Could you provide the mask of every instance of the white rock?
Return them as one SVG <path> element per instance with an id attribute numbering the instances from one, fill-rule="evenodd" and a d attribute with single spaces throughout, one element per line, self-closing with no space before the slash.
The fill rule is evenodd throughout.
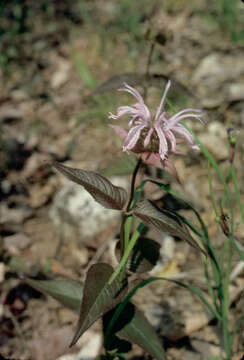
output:
<path id="1" fill-rule="evenodd" d="M 227 141 L 224 141 L 221 137 L 216 134 L 210 133 L 203 133 L 205 134 L 200 134 L 198 137 L 200 141 L 215 158 L 217 160 L 223 160 L 227 158 L 228 156 L 228 150 Z"/>
<path id="2" fill-rule="evenodd" d="M 210 122 L 208 126 L 208 130 L 210 133 L 218 136 L 222 139 L 226 139 L 227 137 L 227 133 L 226 129 L 224 125 L 217 121 L 212 121 L 214 122 Z"/>
<path id="3" fill-rule="evenodd" d="M 50 81 L 51 83 L 51 87 L 56 89 L 60 87 L 66 83 L 69 78 L 69 73 L 71 68 L 71 64 L 68 62 L 62 59 L 63 60 L 59 60 L 56 71 L 53 74 Z"/>
<path id="4" fill-rule="evenodd" d="M 231 84 L 229 87 L 229 92 L 228 96 L 229 100 L 234 101 L 239 101 L 244 99 L 244 83 L 240 83 L 236 84 Z"/>
<path id="5" fill-rule="evenodd" d="M 60 232 L 64 235 L 68 232 L 67 236 L 72 232 L 77 234 L 77 230 L 82 237 L 90 237 L 98 234 L 109 226 L 116 223 L 119 219 L 121 215 L 121 211 L 106 209 L 104 208 L 92 198 L 92 196 L 80 185 L 71 182 L 66 184 L 65 184 L 57 194 L 50 212 L 50 216 Z M 127 188 L 127 179 L 124 177 L 113 177 L 109 179 L 114 185 Z"/>
<path id="6" fill-rule="evenodd" d="M 100 349 L 102 345 L 102 335 L 91 330 L 88 330 L 82 337 L 81 339 L 82 343 L 82 348 L 78 353 L 74 354 L 70 354 L 64 355 L 58 358 L 57 360 L 94 360 L 99 353 Z M 80 344 L 80 340 L 79 343 L 77 344 Z"/>
<path id="7" fill-rule="evenodd" d="M 196 84 L 204 80 L 207 80 L 208 84 L 217 87 L 219 84 L 229 80 L 234 80 L 240 76 L 244 73 L 244 56 L 233 57 L 233 55 L 228 56 L 224 56 L 221 54 L 216 53 L 212 53 L 204 58 L 199 65 L 196 70 L 193 76 L 193 83 Z"/>
<path id="8" fill-rule="evenodd" d="M 207 56 L 201 61 L 196 70 L 194 74 L 192 79 L 194 84 L 198 84 L 199 82 L 200 81 L 206 78 L 208 78 L 214 82 L 216 77 L 218 76 L 222 76 L 220 63 L 218 54 L 213 53 Z"/>
<path id="9" fill-rule="evenodd" d="M 192 82 L 197 88 L 197 94 L 202 103 L 203 106 L 210 108 L 217 106 L 226 101 L 231 101 L 240 98 L 242 89 L 240 89 L 241 84 L 237 84 L 234 88 L 229 86 L 238 79 L 242 78 L 244 71 L 244 56 L 240 55 L 233 57 L 233 55 L 223 55 L 219 53 L 213 53 L 203 58 L 193 74 Z"/>

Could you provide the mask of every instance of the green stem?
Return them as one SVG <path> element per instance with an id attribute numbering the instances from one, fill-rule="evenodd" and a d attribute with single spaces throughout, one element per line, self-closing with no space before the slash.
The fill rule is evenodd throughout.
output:
<path id="1" fill-rule="evenodd" d="M 124 228 L 124 249 L 126 249 L 128 245 L 129 241 L 131 228 L 132 222 L 132 214 L 131 216 L 127 216 L 125 221 Z"/>
<path id="2" fill-rule="evenodd" d="M 129 241 L 130 231 L 131 230 L 132 216 L 130 215 L 124 214 L 123 217 L 120 230 L 120 250 L 121 256 L 122 258 L 125 248 L 126 248 Z M 129 201 L 126 208 L 126 212 L 130 211 L 134 196 L 135 186 L 136 177 L 142 162 L 141 158 L 140 158 L 137 163 L 133 172 L 132 176 Z"/>
<path id="3" fill-rule="evenodd" d="M 231 238 L 226 238 L 225 248 L 225 252 L 228 256 L 227 263 L 225 271 L 224 283 L 224 287 L 222 303 L 222 310 L 223 320 L 222 324 L 223 332 L 223 343 L 226 355 L 226 360 L 231 360 L 231 338 L 229 326 L 229 295 L 230 273 L 231 268 L 232 252 L 232 245 L 230 239 Z"/>
<path id="4" fill-rule="evenodd" d="M 120 228 L 120 256 L 122 257 L 124 252 L 125 240 L 124 242 L 125 236 L 125 228 L 126 216 L 124 215 L 123 214 L 121 223 Z"/>
<path id="5" fill-rule="evenodd" d="M 133 172 L 132 177 L 130 191 L 130 195 L 125 214 L 123 214 L 123 216 L 120 228 L 120 248 L 121 262 L 124 256 L 124 254 L 129 244 L 129 240 L 130 236 L 132 221 L 132 215 L 126 214 L 130 211 L 134 196 L 136 177 L 138 172 L 141 164 L 142 162 L 141 158 L 140 158 L 137 163 Z M 116 275 L 113 279 L 117 276 L 120 271 L 121 271 L 122 267 L 120 267 L 119 271 L 115 270 Z M 122 272 L 121 276 L 123 279 L 125 272 L 125 267 Z M 124 266 L 126 265 L 126 261 L 123 265 Z M 118 265 L 120 266 L 121 263 Z"/>
<path id="6" fill-rule="evenodd" d="M 110 278 L 108 284 L 111 285 L 114 280 L 120 272 L 125 266 L 131 252 L 136 243 L 136 242 L 145 226 L 141 223 L 138 227 L 138 228 L 134 233 L 128 245 L 125 249 L 125 251 L 121 260 L 118 266 L 115 271 Z"/>

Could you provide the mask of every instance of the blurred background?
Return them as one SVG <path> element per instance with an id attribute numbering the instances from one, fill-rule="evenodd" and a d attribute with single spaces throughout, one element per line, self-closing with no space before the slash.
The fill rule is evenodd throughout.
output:
<path id="1" fill-rule="evenodd" d="M 116 113 L 117 106 L 134 103 L 130 96 L 116 91 L 125 81 L 140 90 L 152 112 L 158 105 L 167 81 L 172 80 L 172 90 L 168 96 L 177 111 L 187 106 L 203 109 L 207 122 L 205 126 L 193 120 L 188 123 L 225 172 L 228 166 L 227 127 L 234 128 L 238 143 L 235 161 L 240 189 L 244 189 L 243 157 L 244 89 L 244 4 L 239 0 L 197 0 L 139 0 L 98 0 L 0 0 L 0 7 L 0 261 L 1 302 L 0 315 L 0 353 L 7 358 L 44 360 L 93 358 L 100 353 L 101 339 L 100 324 L 96 325 L 71 351 L 68 346 L 76 321 L 76 316 L 51 299 L 43 296 L 18 279 L 24 272 L 34 276 L 67 277 L 80 280 L 90 260 L 98 248 L 106 243 L 108 248 L 101 259 L 115 265 L 109 240 L 117 233 L 119 217 L 94 206 L 81 190 L 52 171 L 45 162 L 51 158 L 73 166 L 96 171 L 115 177 L 114 181 L 123 186 L 128 186 L 128 174 L 134 166 L 134 161 L 121 156 L 121 141 L 109 126 L 114 120 L 107 119 L 109 112 Z M 193 315 L 188 313 L 189 308 L 199 314 L 202 310 L 196 299 L 171 285 L 159 290 L 160 285 L 148 287 L 148 295 L 137 299 L 151 321 L 167 342 L 169 359 L 207 359 L 209 354 L 219 356 L 218 343 L 214 327 L 202 325 L 186 327 Z M 209 200 L 206 160 L 202 154 L 188 151 L 187 156 L 173 159 L 182 182 L 180 190 L 201 212 L 217 245 L 221 247 L 221 236 L 218 232 Z M 201 275 L 196 254 L 185 245 L 171 239 L 164 250 L 161 271 L 177 274 L 188 273 Z M 234 305 L 236 313 L 243 310 L 243 282 L 240 283 Z M 244 349 L 244 330 L 242 327 L 234 350 L 238 360 Z M 128 358 L 147 359 L 141 349 L 134 347 Z M 215 195 L 221 197 L 222 189 L 214 177 Z M 178 184 L 166 174 L 165 179 L 177 188 Z M 237 229 L 240 239 L 244 239 L 244 229 Z M 74 354 L 68 358 L 63 355 L 70 352 Z M 88 217 L 95 220 L 86 225 Z M 97 343 L 89 344 L 95 338 Z M 119 124 L 127 124 L 123 119 Z"/>

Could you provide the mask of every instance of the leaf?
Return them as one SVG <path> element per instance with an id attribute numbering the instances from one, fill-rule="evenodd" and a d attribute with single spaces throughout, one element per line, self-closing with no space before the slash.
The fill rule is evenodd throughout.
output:
<path id="1" fill-rule="evenodd" d="M 156 87 L 162 89 L 163 87 L 163 80 L 166 84 L 167 81 L 171 80 L 173 88 L 179 92 L 183 92 L 187 95 L 195 98 L 196 96 L 186 87 L 178 81 L 174 79 L 163 74 L 154 73 L 152 74 L 128 73 L 124 73 L 122 74 L 116 75 L 110 78 L 99 86 L 89 95 L 92 96 L 98 94 L 104 93 L 108 91 L 115 90 L 121 87 L 124 83 L 128 83 L 131 86 L 151 86 Z"/>
<path id="2" fill-rule="evenodd" d="M 102 175 L 107 176 L 123 175 L 130 174 L 132 173 L 137 163 L 137 159 L 135 156 L 126 154 L 117 158 L 106 168 L 102 170 Z"/>
<path id="3" fill-rule="evenodd" d="M 102 176 L 94 172 L 68 167 L 62 164 L 55 161 L 52 161 L 51 165 L 57 170 L 67 177 L 67 178 L 76 183 L 83 186 L 91 195 L 94 199 L 104 207 L 110 209 L 118 210 L 122 210 L 126 202 L 127 198 L 127 194 L 126 190 L 120 187 L 114 186 L 109 180 Z"/>
<path id="4" fill-rule="evenodd" d="M 133 248 L 126 264 L 127 269 L 132 272 L 141 273 L 147 272 L 151 270 L 156 264 L 159 258 L 160 254 L 160 244 L 155 241 L 145 237 L 140 237 Z M 119 262 L 121 258 L 120 253 L 120 241 L 118 241 L 116 246 L 115 253 L 117 259 Z"/>
<path id="5" fill-rule="evenodd" d="M 158 360 L 165 360 L 164 351 L 161 342 L 152 326 L 145 317 L 136 307 L 136 306 L 129 302 L 122 311 L 119 316 L 115 323 L 113 328 L 112 333 L 122 338 L 132 342 L 138 345 L 151 355 Z M 106 327 L 109 323 L 118 307 L 114 308 L 104 316 L 104 327 L 106 332 Z"/>
<path id="6" fill-rule="evenodd" d="M 127 281 L 121 282 L 117 277 L 110 286 L 108 282 L 113 272 L 113 268 L 109 265 L 104 263 L 98 263 L 93 265 L 92 265 L 88 271 L 87 276 L 85 281 L 83 298 L 82 300 L 78 325 L 73 339 L 70 346 L 74 345 L 83 333 L 100 317 L 108 311 L 115 306 L 126 296 L 127 290 Z"/>
<path id="7" fill-rule="evenodd" d="M 83 286 L 80 282 L 68 279 L 60 280 L 42 280 L 24 279 L 28 284 L 37 290 L 43 293 L 47 294 L 51 296 L 62 304 L 66 307 L 75 311 L 79 309 L 82 297 Z"/>
<path id="8" fill-rule="evenodd" d="M 176 236 L 183 240 L 187 241 L 191 246 L 198 250 L 199 250 L 205 254 L 205 253 L 198 244 L 192 237 L 189 232 L 186 226 L 180 223 L 180 220 L 175 216 L 169 212 L 164 210 L 158 209 L 151 201 L 147 200 L 139 201 L 133 210 L 133 214 L 144 222 L 148 226 L 160 232 L 165 232 L 171 235 Z"/>

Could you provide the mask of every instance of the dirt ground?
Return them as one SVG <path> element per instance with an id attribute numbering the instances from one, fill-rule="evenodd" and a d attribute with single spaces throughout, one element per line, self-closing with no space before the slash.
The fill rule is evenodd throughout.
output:
<path id="1" fill-rule="evenodd" d="M 168 78 L 173 82 L 170 99 L 176 108 L 193 107 L 204 109 L 206 125 L 193 120 L 188 123 L 215 159 L 223 171 L 227 172 L 229 161 L 227 135 L 227 128 L 234 128 L 237 141 L 235 162 L 242 203 L 244 199 L 243 151 L 244 147 L 244 38 L 234 42 L 222 18 L 218 19 L 218 11 L 205 0 L 195 3 L 188 1 L 143 2 L 122 1 L 120 6 L 112 1 L 87 1 L 71 4 L 64 0 L 62 6 L 54 1 L 44 12 L 41 7 L 30 4 L 31 10 L 24 21 L 25 31 L 9 33 L 5 30 L 12 24 L 14 11 L 10 6 L 3 15 L 3 27 L 7 35 L 1 36 L 2 66 L 0 70 L 0 177 L 0 353 L 5 359 L 64 360 L 91 359 L 102 353 L 101 338 L 101 325 L 98 321 L 72 349 L 68 347 L 77 322 L 77 315 L 68 310 L 51 298 L 43 295 L 26 285 L 22 277 L 25 272 L 37 278 L 46 275 L 51 278 L 66 277 L 82 281 L 88 264 L 98 249 L 105 243 L 107 247 L 100 260 L 116 265 L 113 253 L 113 240 L 118 232 L 119 220 L 108 222 L 98 235 L 85 236 L 78 232 L 78 223 L 72 223 L 72 231 L 62 235 L 51 214 L 58 192 L 69 183 L 47 165 L 47 161 L 52 158 L 75 167 L 99 171 L 109 166 L 121 153 L 121 141 L 108 126 L 113 120 L 108 119 L 109 112 L 116 113 L 116 106 L 125 104 L 132 99 L 116 91 L 123 79 L 143 92 L 146 87 L 148 107 L 156 109 Z M 168 359 L 224 359 L 219 340 L 219 328 L 215 321 L 209 318 L 197 298 L 176 285 L 156 282 L 139 291 L 134 300 L 143 311 L 163 339 Z M 199 152 L 188 151 L 186 156 L 173 157 L 182 185 L 169 176 L 168 181 L 199 210 L 207 226 L 215 247 L 222 249 L 224 237 L 217 224 L 209 193 L 207 159 Z M 199 254 L 186 243 L 167 237 L 162 246 L 162 263 L 157 265 L 154 274 L 174 277 L 206 290 L 203 271 L 199 261 Z M 230 292 L 232 327 L 243 313 L 244 275 L 242 263 L 235 254 Z M 242 324 L 233 346 L 233 360 L 241 360 L 244 353 L 244 328 Z M 148 359 L 147 355 L 136 345 L 129 354 L 130 359 Z M 235 229 L 240 247 L 244 247 L 244 230 L 241 224 Z M 214 174 L 213 183 L 217 200 L 222 196 L 223 190 Z M 240 19 L 244 19 L 244 3 L 236 4 Z M 234 209 L 236 223 L 242 222 L 237 205 Z M 195 219 L 187 209 L 181 212 L 190 219 Z"/>

